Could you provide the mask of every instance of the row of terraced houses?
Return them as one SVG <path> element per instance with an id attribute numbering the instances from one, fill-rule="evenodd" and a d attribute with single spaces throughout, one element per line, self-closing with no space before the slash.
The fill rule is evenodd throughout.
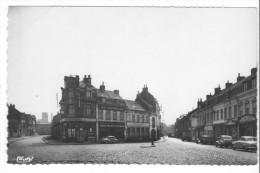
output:
<path id="1" fill-rule="evenodd" d="M 100 141 L 100 139 L 109 135 L 114 136 L 120 140 L 149 140 L 152 138 L 159 138 L 160 130 L 160 108 L 158 103 L 152 94 L 150 94 L 146 85 L 144 87 L 141 93 L 138 92 L 135 100 L 127 100 L 122 98 L 119 93 L 119 90 L 110 91 L 106 89 L 104 83 L 98 88 L 94 87 L 91 82 L 91 76 L 89 75 L 84 77 L 82 81 L 80 81 L 79 76 L 64 76 L 64 89 L 62 86 L 62 97 L 60 101 L 60 112 L 53 117 L 52 125 L 51 129 L 52 137 L 67 140 Z"/>
<path id="2" fill-rule="evenodd" d="M 175 136 L 182 139 L 183 133 L 188 134 L 189 139 L 194 141 L 199 137 L 204 134 L 210 135 L 214 141 L 219 135 L 228 135 L 232 136 L 234 140 L 238 139 L 241 136 L 256 136 L 257 134 L 257 68 L 251 68 L 251 73 L 248 77 L 238 75 L 236 83 L 233 84 L 228 81 L 225 85 L 225 88 L 221 89 L 219 85 L 215 90 L 214 95 L 207 95 L 204 101 L 200 98 L 197 103 L 197 108 L 191 111 L 187 114 L 183 115 L 176 119 L 175 126 Z"/>

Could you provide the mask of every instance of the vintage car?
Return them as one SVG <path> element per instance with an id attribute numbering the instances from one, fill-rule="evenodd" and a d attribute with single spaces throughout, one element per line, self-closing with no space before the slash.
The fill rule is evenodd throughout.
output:
<path id="1" fill-rule="evenodd" d="M 109 136 L 105 137 L 101 139 L 101 143 L 107 143 L 105 144 L 112 143 L 118 143 L 118 141 L 115 136 Z"/>
<path id="2" fill-rule="evenodd" d="M 208 135 L 201 135 L 196 141 L 197 145 L 198 143 L 205 144 L 212 144 L 213 142 L 212 141 L 212 137 Z"/>
<path id="3" fill-rule="evenodd" d="M 237 141 L 235 141 L 232 143 L 232 147 L 234 150 L 239 149 L 243 149 L 244 151 L 253 150 L 257 150 L 257 138 L 252 136 L 243 136 Z"/>
<path id="4" fill-rule="evenodd" d="M 224 146 L 225 147 L 233 146 L 232 145 L 233 140 L 231 136 L 225 135 L 220 135 L 217 139 L 216 143 L 215 141 L 215 146 L 218 147 L 219 145 L 220 148 Z"/>

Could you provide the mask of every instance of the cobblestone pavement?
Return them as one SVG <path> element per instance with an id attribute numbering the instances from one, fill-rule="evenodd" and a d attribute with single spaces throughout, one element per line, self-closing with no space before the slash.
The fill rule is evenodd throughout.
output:
<path id="1" fill-rule="evenodd" d="M 151 143 L 130 143 L 108 144 L 78 145 L 47 145 L 42 140 L 42 136 L 38 136 L 18 141 L 9 146 L 8 153 L 8 163 L 17 163 L 15 159 L 19 156 L 30 157 L 34 157 L 31 163 L 42 163 L 46 164 L 51 163 L 88 163 L 107 164 L 111 163 L 126 164 L 167 164 L 196 165 L 200 164 L 207 165 L 255 165 L 257 162 L 257 153 L 253 152 L 235 151 L 231 149 L 223 148 L 217 148 L 211 145 L 203 145 L 190 142 L 182 142 L 181 140 L 173 138 L 166 138 L 165 142 L 155 143 L 156 147 L 149 147 Z"/>

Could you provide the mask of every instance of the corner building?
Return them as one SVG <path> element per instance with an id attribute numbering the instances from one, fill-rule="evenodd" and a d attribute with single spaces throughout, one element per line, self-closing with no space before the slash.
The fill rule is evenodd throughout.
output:
<path id="1" fill-rule="evenodd" d="M 144 87 L 143 91 L 139 94 L 137 96 L 135 101 L 125 100 L 121 97 L 118 90 L 111 91 L 106 89 L 103 81 L 99 88 L 95 88 L 91 83 L 91 77 L 89 75 L 84 77 L 82 81 L 79 80 L 79 76 L 64 76 L 64 88 L 61 88 L 62 92 L 62 97 L 60 101 L 60 112 L 56 115 L 53 118 L 51 131 L 54 138 L 77 141 L 88 141 L 90 142 L 99 141 L 104 137 L 111 135 L 114 136 L 120 140 L 147 140 L 152 137 L 159 138 L 160 124 L 160 112 L 159 105 L 155 98 L 148 92 L 148 88 Z"/>

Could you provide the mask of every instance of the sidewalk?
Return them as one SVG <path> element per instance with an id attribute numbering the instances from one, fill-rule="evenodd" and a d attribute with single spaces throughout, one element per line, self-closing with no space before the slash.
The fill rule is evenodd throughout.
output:
<path id="1" fill-rule="evenodd" d="M 94 144 L 98 144 L 98 142 L 92 142 L 86 141 L 82 142 L 70 141 L 66 141 L 55 139 L 54 139 L 47 137 L 43 137 L 42 139 L 46 144 L 51 145 L 87 145 Z"/>

